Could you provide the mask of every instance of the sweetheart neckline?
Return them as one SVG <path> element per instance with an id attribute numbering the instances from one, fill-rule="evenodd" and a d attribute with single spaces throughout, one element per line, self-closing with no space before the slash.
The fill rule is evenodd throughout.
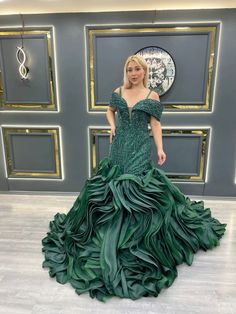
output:
<path id="1" fill-rule="evenodd" d="M 121 100 L 123 100 L 126 105 L 127 108 L 129 109 L 133 109 L 136 105 L 145 100 L 150 100 L 155 101 L 159 103 L 161 102 L 155 99 L 149 98 L 144 98 L 135 103 L 133 106 L 128 106 L 128 104 L 125 98 L 124 98 L 118 93 L 114 91 L 113 93 L 119 96 Z"/>

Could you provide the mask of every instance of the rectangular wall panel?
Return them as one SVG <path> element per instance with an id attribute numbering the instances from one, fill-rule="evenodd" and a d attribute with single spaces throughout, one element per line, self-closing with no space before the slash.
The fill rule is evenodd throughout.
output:
<path id="1" fill-rule="evenodd" d="M 21 37 L 21 33 L 16 31 L 14 32 L 0 31 L 0 91 L 1 89 L 0 95 L 1 101 L 0 110 L 56 110 L 55 87 L 55 80 L 52 67 L 53 64 L 52 59 L 51 36 L 50 31 L 27 31 Z M 22 67 L 28 72 L 26 79 L 23 79 L 19 73 Z M 18 50 L 18 48 L 22 48 L 24 50 Z"/>
<path id="2" fill-rule="evenodd" d="M 61 168 L 59 142 L 59 129 L 44 129 L 3 127 L 4 148 L 7 172 L 9 178 L 31 177 L 50 178 L 61 178 Z"/>
<path id="3" fill-rule="evenodd" d="M 99 29 L 88 27 L 89 61 L 89 65 L 88 69 L 90 80 L 90 110 L 100 110 L 105 109 L 108 102 L 111 90 L 118 86 L 122 85 L 123 69 L 123 64 L 127 57 L 137 53 L 141 49 L 148 48 L 160 48 L 168 53 L 172 58 L 175 64 L 176 74 L 174 82 L 170 90 L 165 94 L 161 98 L 166 110 L 176 111 L 177 110 L 210 110 L 210 98 L 212 83 L 213 68 L 215 53 L 216 26 L 199 27 L 195 26 L 190 26 L 183 29 L 176 27 L 139 27 L 135 28 L 109 28 Z M 163 62 L 163 76 L 167 75 L 165 67 Z M 161 64 L 161 60 L 156 59 L 155 62 Z M 150 61 L 153 57 L 150 54 Z"/>
<path id="4" fill-rule="evenodd" d="M 165 164 L 161 167 L 157 165 L 157 157 L 156 148 L 152 137 L 152 147 L 151 158 L 155 165 L 165 171 L 167 176 L 177 181 L 195 181 L 204 182 L 205 176 L 207 154 L 208 152 L 209 130 L 205 129 L 206 130 L 187 129 L 183 130 L 179 129 L 175 130 L 165 129 L 163 131 L 163 142 L 164 150 L 167 156 Z M 108 156 L 110 147 L 109 142 L 109 130 L 105 129 L 98 129 L 90 127 L 91 162 L 92 166 L 91 165 L 92 174 L 95 173 L 100 160 L 105 157 Z"/>

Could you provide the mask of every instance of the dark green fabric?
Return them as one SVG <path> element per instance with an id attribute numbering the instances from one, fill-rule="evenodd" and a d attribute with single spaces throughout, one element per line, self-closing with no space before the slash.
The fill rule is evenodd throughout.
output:
<path id="1" fill-rule="evenodd" d="M 47 235 L 42 241 L 45 258 L 43 266 L 49 268 L 49 274 L 62 284 L 70 282 L 78 294 L 89 292 L 90 296 L 105 302 L 110 296 L 116 296 L 137 299 L 143 296 L 157 296 L 162 288 L 169 287 L 177 276 L 176 266 L 184 262 L 191 266 L 194 253 L 201 249 L 205 250 L 210 249 L 219 244 L 219 239 L 223 236 L 226 225 L 213 218 L 209 208 L 204 208 L 203 201 L 192 201 L 183 195 L 180 191 L 167 177 L 163 171 L 153 166 L 150 161 L 150 143 L 147 138 L 150 114 L 160 119 L 162 109 L 160 102 L 145 99 L 136 104 L 130 117 L 126 102 L 117 93 L 112 94 L 113 99 L 110 104 L 117 109 L 119 123 L 109 156 L 100 162 L 96 175 L 87 180 L 79 196 L 68 214 L 56 214 L 54 220 L 50 222 L 50 230 Z"/>
<path id="2" fill-rule="evenodd" d="M 110 105 L 117 110 L 118 119 L 117 120 L 116 136 L 113 138 L 113 142 L 110 151 L 110 158 L 111 166 L 115 165 L 119 165 L 123 173 L 130 173 L 138 175 L 151 168 L 151 139 L 149 135 L 148 124 L 151 115 L 160 121 L 163 108 L 163 105 L 157 100 L 146 98 L 136 103 L 132 108 L 130 112 L 126 102 L 118 93 L 113 92 L 110 101 Z"/>

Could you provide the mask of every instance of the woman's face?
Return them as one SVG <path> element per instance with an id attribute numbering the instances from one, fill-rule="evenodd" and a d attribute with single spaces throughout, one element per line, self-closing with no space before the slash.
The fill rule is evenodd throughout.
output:
<path id="1" fill-rule="evenodd" d="M 127 77 L 131 84 L 136 85 L 140 84 L 142 81 L 142 84 L 145 76 L 145 72 L 141 65 L 134 61 L 130 61 L 127 66 Z"/>

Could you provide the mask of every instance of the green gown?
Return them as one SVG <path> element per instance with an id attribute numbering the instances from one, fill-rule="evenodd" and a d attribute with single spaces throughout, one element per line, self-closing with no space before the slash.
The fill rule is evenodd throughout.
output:
<path id="1" fill-rule="evenodd" d="M 101 160 L 96 174 L 87 180 L 81 192 L 70 211 L 66 214 L 57 213 L 50 223 L 50 230 L 42 241 L 45 258 L 42 266 L 49 268 L 49 274 L 62 284 L 69 282 L 79 295 L 88 291 L 91 297 L 103 301 L 112 296 L 116 296 L 135 299 L 145 296 L 157 296 L 162 288 L 170 287 L 177 275 L 176 266 L 184 262 L 191 266 L 194 254 L 200 249 L 207 250 L 219 244 L 219 239 L 223 236 L 226 225 L 213 218 L 209 208 L 204 208 L 204 201 L 192 201 L 181 192 L 167 177 L 163 171 L 155 167 L 150 161 L 151 142 L 148 129 L 148 125 L 151 115 L 160 121 L 163 106 L 159 101 L 147 98 L 137 102 L 130 112 L 126 102 L 119 93 L 113 92 L 109 105 L 117 110 L 118 118 L 116 133 L 111 146 L 109 156 Z"/>

